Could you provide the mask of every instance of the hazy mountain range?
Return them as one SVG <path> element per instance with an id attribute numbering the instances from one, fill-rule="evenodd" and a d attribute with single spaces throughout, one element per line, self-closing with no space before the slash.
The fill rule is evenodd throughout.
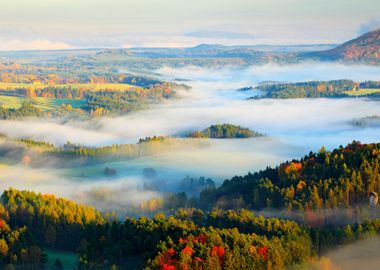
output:
<path id="1" fill-rule="evenodd" d="M 196 65 L 201 66 L 215 66 L 227 64 L 238 65 L 242 65 L 263 64 L 271 62 L 280 63 L 295 63 L 309 60 L 322 61 L 329 61 L 356 64 L 365 64 L 376 65 L 380 64 L 380 29 L 378 29 L 341 44 L 282 45 L 244 45 L 228 46 L 217 44 L 201 44 L 195 47 L 183 48 L 149 48 L 145 47 L 133 48 L 107 49 L 103 48 L 45 51 L 22 51 L 0 52 L 0 59 L 9 60 L 15 60 L 24 59 L 39 61 L 37 62 L 48 60 L 50 61 L 79 62 L 83 63 L 106 64 L 112 63 L 113 65 L 124 66 L 131 68 L 141 68 L 142 66 L 150 68 L 156 68 L 163 65 L 174 66 Z"/>

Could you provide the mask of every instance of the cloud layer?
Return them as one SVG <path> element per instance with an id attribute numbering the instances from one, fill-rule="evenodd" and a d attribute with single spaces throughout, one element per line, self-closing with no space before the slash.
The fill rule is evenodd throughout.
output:
<path id="1" fill-rule="evenodd" d="M 0 45 L 0 51 L 4 51 L 27 50 L 57 50 L 72 49 L 75 48 L 67 43 L 59 41 L 54 41 L 46 39 L 25 40 L 17 39 L 11 40 L 13 39 L 0 39 L 1 40 Z"/>
<path id="2" fill-rule="evenodd" d="M 92 194 L 118 194 L 98 206 L 102 208 L 130 205 L 151 197 L 161 196 L 161 193 L 142 191 L 142 172 L 144 168 L 153 168 L 157 171 L 158 179 L 168 187 L 173 187 L 187 175 L 211 177 L 219 183 L 226 178 L 265 168 L 269 165 L 275 165 L 283 161 L 301 157 L 311 150 L 317 150 L 323 145 L 330 149 L 357 140 L 364 142 L 378 142 L 380 138 L 379 126 L 364 128 L 351 125 L 353 119 L 374 115 L 380 115 L 380 101 L 362 98 L 340 99 L 246 100 L 254 92 L 243 93 L 236 91 L 238 88 L 255 85 L 261 81 L 269 80 L 284 81 L 325 80 L 331 79 L 380 80 L 380 68 L 374 67 L 306 63 L 302 65 L 282 66 L 273 65 L 255 66 L 244 69 L 235 69 L 231 67 L 216 70 L 191 67 L 180 69 L 164 68 L 158 71 L 165 79 L 178 78 L 190 79 L 191 90 L 178 92 L 180 97 L 146 110 L 114 118 L 103 118 L 80 122 L 72 121 L 36 119 L 15 121 L 0 121 L 0 132 L 12 137 L 42 140 L 61 145 L 68 141 L 88 145 L 104 145 L 116 143 L 136 143 L 139 138 L 156 135 L 182 135 L 192 130 L 205 128 L 212 124 L 221 123 L 230 123 L 247 127 L 268 135 L 263 138 L 220 140 L 211 140 L 206 147 L 182 148 L 132 160 L 109 162 L 81 167 L 32 169 L 19 166 L 1 168 L 1 187 L 27 188 L 45 192 L 53 192 L 63 196 L 86 202 L 96 202 Z M 105 178 L 103 171 L 106 166 L 117 170 L 117 176 L 113 178 Z"/>

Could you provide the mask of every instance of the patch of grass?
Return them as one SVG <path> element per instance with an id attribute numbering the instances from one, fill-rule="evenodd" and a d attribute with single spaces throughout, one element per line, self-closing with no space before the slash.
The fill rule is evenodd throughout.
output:
<path id="1" fill-rule="evenodd" d="M 345 91 L 344 93 L 351 96 L 362 96 L 375 93 L 380 93 L 380 88 L 370 88 L 372 89 L 366 88 L 361 88 L 363 89 L 355 90 Z"/>
<path id="2" fill-rule="evenodd" d="M 87 83 L 65 84 L 46 84 L 40 83 L 42 84 L 22 83 L 10 83 L 0 82 L 0 90 L 13 90 L 21 88 L 27 88 L 40 89 L 48 87 L 65 88 L 70 87 L 74 89 L 80 89 L 94 91 L 105 90 L 126 91 L 136 86 L 130 84 L 116 83 Z"/>
<path id="3" fill-rule="evenodd" d="M 0 96 L 0 106 L 4 106 L 3 107 L 8 109 L 12 108 L 16 108 L 20 107 L 22 103 L 22 102 L 26 99 L 21 97 L 5 96 Z"/>
<path id="4" fill-rule="evenodd" d="M 43 110 L 54 110 L 59 108 L 63 104 L 67 104 L 65 105 L 71 104 L 73 108 L 77 108 L 81 106 L 81 105 L 85 103 L 85 100 L 71 99 L 46 98 L 42 97 L 28 98 L 22 97 L 6 96 L 0 95 L 0 105 L 7 109 L 12 108 L 16 109 L 20 107 L 23 102 L 27 100 L 27 101 L 31 102 L 34 106 Z"/>
<path id="5" fill-rule="evenodd" d="M 72 108 L 77 108 L 81 106 L 81 105 L 85 103 L 85 100 L 75 99 L 70 99 L 62 98 L 64 99 L 54 98 L 50 98 L 36 97 L 31 99 L 31 101 L 35 106 L 45 110 L 55 109 L 62 106 L 62 104 L 67 104 L 65 105 L 71 104 Z"/>
<path id="6" fill-rule="evenodd" d="M 3 169 L 7 168 L 8 166 L 8 165 L 0 162 L 0 170 Z"/>
<path id="7" fill-rule="evenodd" d="M 56 259 L 59 259 L 62 263 L 64 270 L 72 270 L 77 264 L 77 255 L 74 253 L 69 252 L 57 251 L 52 249 L 44 248 L 44 252 L 48 255 L 47 269 L 52 269 L 53 266 Z"/>

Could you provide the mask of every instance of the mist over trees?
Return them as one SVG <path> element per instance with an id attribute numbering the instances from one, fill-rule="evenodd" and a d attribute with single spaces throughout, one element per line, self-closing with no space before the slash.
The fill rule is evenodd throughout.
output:
<path id="1" fill-rule="evenodd" d="M 217 125 L 212 125 L 209 127 L 201 131 L 194 131 L 188 134 L 187 137 L 194 138 L 207 138 L 218 139 L 239 138 L 247 138 L 264 136 L 260 133 L 255 131 L 250 130 L 250 129 L 230 124 L 215 124 Z"/>
<path id="2" fill-rule="evenodd" d="M 259 269 L 282 269 L 295 265 L 307 265 L 315 256 L 319 256 L 339 245 L 347 244 L 380 233 L 380 221 L 376 218 L 357 222 L 353 216 L 341 225 L 326 224 L 317 214 L 324 209 L 354 209 L 359 206 L 362 210 L 377 213 L 379 206 L 369 206 L 369 195 L 379 192 L 379 170 L 380 144 L 364 144 L 353 142 L 345 147 L 341 147 L 330 152 L 322 148 L 319 152 L 310 154 L 299 160 L 288 161 L 275 168 L 271 168 L 252 174 L 227 180 L 219 187 L 215 187 L 212 180 L 204 178 L 195 179 L 188 177 L 182 181 L 183 189 L 205 188 L 198 199 L 189 199 L 178 194 L 175 201 L 169 199 L 166 206 L 171 214 L 158 213 L 153 217 L 127 218 L 121 222 L 113 213 L 101 213 L 90 206 L 82 205 L 51 195 L 11 189 L 5 191 L 1 196 L 0 221 L 0 264 L 8 267 L 15 266 L 24 269 L 38 269 L 46 264 L 47 258 L 44 247 L 73 252 L 78 252 L 78 269 L 109 269 L 135 267 L 149 269 Z M 257 209 L 274 208 L 296 211 L 303 218 L 296 221 L 253 214 L 249 209 Z M 154 170 L 147 168 L 144 172 L 147 178 L 157 177 Z"/>

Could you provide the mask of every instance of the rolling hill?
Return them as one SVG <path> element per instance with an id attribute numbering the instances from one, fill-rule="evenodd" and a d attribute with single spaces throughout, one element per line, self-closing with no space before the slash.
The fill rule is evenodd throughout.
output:
<path id="1" fill-rule="evenodd" d="M 354 39 L 348 41 L 332 49 L 327 50 L 318 52 L 304 53 L 303 56 L 315 58 L 326 61 L 339 61 L 355 63 L 380 64 L 380 29 L 367 33 Z"/>

